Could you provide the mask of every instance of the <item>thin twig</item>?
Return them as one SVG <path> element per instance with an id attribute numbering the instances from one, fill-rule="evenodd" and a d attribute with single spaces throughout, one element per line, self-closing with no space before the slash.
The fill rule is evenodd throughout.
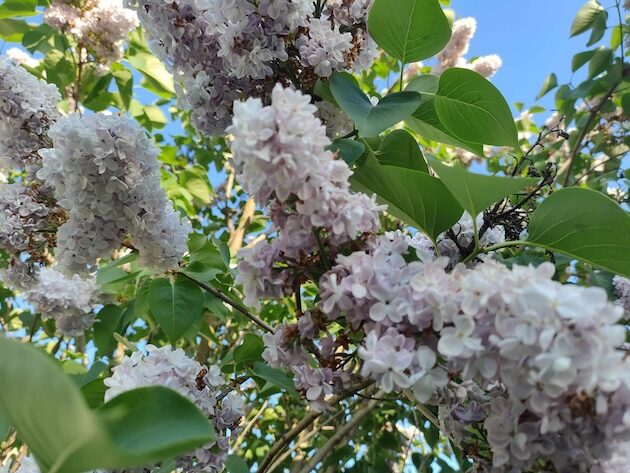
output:
<path id="1" fill-rule="evenodd" d="M 587 122 L 580 132 L 573 148 L 566 166 L 566 173 L 563 182 L 563 187 L 567 187 L 571 174 L 572 168 L 579 153 L 583 146 L 583 142 L 595 120 L 599 112 L 608 99 L 611 97 L 619 84 L 619 82 L 615 82 L 615 84 L 608 90 L 604 96 L 593 109 L 590 113 Z"/>
<path id="2" fill-rule="evenodd" d="M 260 416 L 261 416 L 268 405 L 268 399 L 264 401 L 264 402 L 260 408 L 256 413 L 252 419 L 248 422 L 239 435 L 234 443 L 233 442 L 232 448 L 235 453 L 239 451 L 240 445 L 249 431 L 253 427 Z"/>
<path id="3" fill-rule="evenodd" d="M 369 401 L 355 413 L 351 419 L 340 428 L 335 433 L 317 452 L 306 466 L 300 470 L 300 473 L 309 473 L 315 470 L 318 464 L 324 460 L 335 448 L 340 446 L 345 439 L 351 435 L 354 430 L 360 423 L 374 408 L 379 402 L 376 398 Z M 384 391 L 379 391 L 376 396 L 382 395 Z"/>
<path id="4" fill-rule="evenodd" d="M 209 285 L 195 279 L 183 273 L 177 273 L 182 275 L 195 283 L 200 287 L 209 292 L 235 309 L 267 332 L 272 333 L 274 332 L 273 327 L 255 315 L 250 312 L 243 306 L 230 298 L 221 291 Z"/>
<path id="5" fill-rule="evenodd" d="M 277 455 L 294 439 L 305 429 L 309 427 L 324 412 L 312 412 L 308 414 L 289 431 L 284 434 L 279 440 L 274 443 L 266 456 L 261 463 L 257 473 L 265 473 Z M 358 385 L 336 396 L 327 402 L 328 406 L 331 407 L 336 405 L 343 400 L 353 395 L 357 392 L 373 384 L 372 380 L 366 380 Z"/>

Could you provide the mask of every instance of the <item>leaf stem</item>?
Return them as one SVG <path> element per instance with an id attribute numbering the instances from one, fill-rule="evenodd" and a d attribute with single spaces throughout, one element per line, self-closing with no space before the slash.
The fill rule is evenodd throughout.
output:
<path id="1" fill-rule="evenodd" d="M 273 327 L 255 315 L 250 312 L 242 305 L 230 298 L 221 291 L 209 285 L 195 279 L 180 271 L 181 275 L 187 278 L 196 284 L 201 288 L 212 294 L 235 309 L 260 327 L 264 330 L 270 333 L 274 332 Z"/>
<path id="2" fill-rule="evenodd" d="M 519 240 L 515 241 L 508 241 L 490 246 L 476 250 L 463 260 L 464 264 L 468 263 L 476 258 L 478 255 L 483 254 L 490 253 L 490 252 L 505 248 L 525 245 L 530 243 L 526 241 Z"/>

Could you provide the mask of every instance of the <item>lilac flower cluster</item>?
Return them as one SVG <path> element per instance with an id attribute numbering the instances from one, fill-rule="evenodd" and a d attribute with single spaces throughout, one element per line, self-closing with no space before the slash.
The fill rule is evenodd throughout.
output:
<path id="1" fill-rule="evenodd" d="M 48 130 L 52 123 L 61 116 L 56 106 L 61 99 L 60 94 L 55 86 L 35 77 L 23 68 L 15 64 L 8 57 L 0 57 L 0 170 L 26 169 L 32 173 L 38 170 L 40 161 L 37 151 L 48 145 L 47 134 Z"/>
<path id="2" fill-rule="evenodd" d="M 618 275 L 613 278 L 613 284 L 617 298 L 617 303 L 622 306 L 627 314 L 630 314 L 630 279 Z"/>
<path id="3" fill-rule="evenodd" d="M 133 389 L 149 386 L 163 386 L 176 391 L 194 403 L 205 414 L 214 421 L 216 436 L 214 440 L 193 452 L 177 459 L 177 466 L 188 472 L 198 472 L 217 473 L 223 471 L 229 448 L 229 442 L 245 413 L 245 402 L 241 395 L 233 390 L 222 396 L 219 389 L 228 388 L 219 368 L 216 364 L 209 367 L 203 366 L 195 360 L 188 358 L 182 349 L 175 349 L 168 345 L 158 348 L 152 345 L 146 345 L 146 353 L 138 351 L 129 356 L 124 357 L 120 364 L 112 369 L 113 375 L 103 381 L 108 388 L 105 393 L 105 402 L 120 394 Z"/>
<path id="4" fill-rule="evenodd" d="M 22 296 L 26 302 L 33 306 L 36 313 L 41 314 L 44 319 L 55 319 L 57 329 L 62 335 L 70 337 L 80 335 L 93 324 L 95 318 L 93 310 L 98 301 L 100 292 L 94 278 L 81 279 L 78 275 L 67 277 L 62 273 L 52 268 L 42 268 L 38 272 L 34 283 L 27 289 L 22 292 Z"/>
<path id="5" fill-rule="evenodd" d="M 468 62 L 464 57 L 469 49 L 470 42 L 476 32 L 477 24 L 476 20 L 471 17 L 457 19 L 453 24 L 451 38 L 443 50 L 437 56 L 437 65 L 432 69 L 434 74 L 439 75 L 447 69 L 454 67 L 460 67 L 470 69 L 487 78 L 492 77 L 502 65 L 502 59 L 496 54 L 478 57 L 473 62 Z"/>
<path id="6" fill-rule="evenodd" d="M 122 57 L 124 41 L 129 33 L 138 26 L 138 20 L 135 12 L 123 7 L 123 0 L 92 0 L 85 2 L 78 2 L 70 0 L 56 0 L 44 11 L 44 21 L 52 27 L 75 36 L 79 44 L 87 50 L 102 67 L 117 61 Z"/>
<path id="7" fill-rule="evenodd" d="M 274 232 L 278 235 L 271 243 L 265 241 L 241 252 L 238 281 L 245 285 L 246 303 L 256 306 L 262 297 L 278 297 L 294 292 L 294 273 L 285 267 L 298 265 L 318 251 L 318 238 L 331 248 L 353 240 L 363 234 L 377 230 L 379 225 L 377 212 L 380 207 L 366 195 L 350 193 L 348 179 L 352 173 L 344 161 L 336 159 L 326 148 L 331 143 L 326 134 L 326 128 L 314 115 L 317 109 L 311 103 L 308 95 L 277 85 L 272 92 L 272 105 L 264 106 L 261 100 L 252 98 L 234 104 L 234 121 L 227 131 L 235 137 L 232 143 L 233 163 L 243 189 L 255 197 L 260 204 L 268 203 Z"/>
<path id="8" fill-rule="evenodd" d="M 409 249 L 409 241 L 396 234 L 372 239 L 367 250 L 337 257 L 337 265 L 320 280 L 321 309 L 332 320 L 342 316 L 355 328 L 362 327 L 367 335 L 359 354 L 363 361 L 362 375 L 374 378 L 385 391 L 410 389 L 420 402 L 443 395 L 447 380 L 445 373 L 478 383 L 483 389 L 501 385 L 501 395 L 495 396 L 473 416 L 484 421 L 496 471 L 527 471 L 541 458 L 552 462 L 559 471 L 574 471 L 578 464 L 596 465 L 610 455 L 608 445 L 616 438 L 630 438 L 630 361 L 618 347 L 625 342 L 625 328 L 618 324 L 624 309 L 609 302 L 603 289 L 560 284 L 552 280 L 555 267 L 547 262 L 537 268 L 514 266 L 511 270 L 493 261 L 487 261 L 471 269 L 459 265 L 450 273 L 446 271 L 447 258 L 406 263 L 404 257 Z M 436 362 L 439 355 L 445 364 Z"/>
<path id="9" fill-rule="evenodd" d="M 317 17 L 313 0 L 263 0 L 259 2 L 244 0 L 177 0 L 173 2 L 154 0 L 127 0 L 128 5 L 137 10 L 141 23 L 149 34 L 151 48 L 175 76 L 177 92 L 181 105 L 192 110 L 192 120 L 198 130 L 212 134 L 221 134 L 231 122 L 233 102 L 243 97 L 261 97 L 267 102 L 273 86 L 278 82 L 286 84 L 292 81 L 312 87 L 317 76 L 327 77 L 335 70 L 358 69 L 369 67 L 376 55 L 376 46 L 365 31 L 366 1 L 354 1 L 363 8 L 352 8 L 353 16 L 346 15 L 343 34 L 333 12 Z"/>
<path id="10" fill-rule="evenodd" d="M 73 274 L 88 271 L 99 257 L 103 257 L 120 247 L 128 236 L 139 251 L 140 263 L 150 268 L 167 269 L 175 268 L 186 249 L 190 223 L 179 217 L 160 185 L 159 163 L 156 159 L 158 152 L 138 124 L 127 118 L 115 115 L 96 114 L 82 117 L 71 115 L 58 122 L 51 128 L 49 135 L 53 142 L 53 148 L 41 150 L 42 166 L 36 176 L 53 190 L 58 204 L 68 212 L 68 220 L 58 228 L 56 256 L 60 269 Z"/>

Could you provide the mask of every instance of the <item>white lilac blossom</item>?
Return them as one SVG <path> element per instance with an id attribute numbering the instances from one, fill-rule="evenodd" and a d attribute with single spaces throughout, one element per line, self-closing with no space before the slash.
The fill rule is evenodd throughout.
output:
<path id="1" fill-rule="evenodd" d="M 27 169 L 32 173 L 38 170 L 40 159 L 36 152 L 48 144 L 47 133 L 51 124 L 61 116 L 56 106 L 61 99 L 60 94 L 55 86 L 35 77 L 22 67 L 15 64 L 8 57 L 0 57 L 0 170 Z"/>
<path id="2" fill-rule="evenodd" d="M 346 62 L 345 57 L 350 51 L 352 47 L 352 34 L 348 33 L 341 33 L 338 25 L 332 25 L 328 19 L 320 18 L 310 18 L 308 25 L 308 33 L 299 37 L 296 43 L 299 50 L 303 65 L 313 67 L 315 74 L 321 77 L 328 77 L 335 71 L 344 70 Z"/>
<path id="3" fill-rule="evenodd" d="M 315 117 L 317 108 L 310 103 L 310 97 L 299 92 L 278 85 L 273 89 L 271 105 L 265 107 L 260 99 L 251 98 L 244 102 L 235 102 L 233 124 L 227 129 L 234 137 L 232 144 L 233 162 L 239 180 L 245 191 L 252 195 L 262 204 L 269 202 L 271 219 L 278 236 L 270 243 L 262 242 L 250 249 L 244 250 L 239 268 L 238 282 L 245 284 L 246 303 L 257 306 L 261 297 L 279 297 L 292 292 L 294 288 L 290 272 L 280 268 L 274 268 L 273 262 L 285 260 L 299 260 L 316 251 L 318 246 L 315 232 L 322 231 L 321 238 L 333 246 L 348 242 L 363 234 L 378 229 L 378 205 L 365 195 L 352 193 L 349 188 L 350 169 L 343 161 L 335 158 L 332 152 L 326 149 L 331 142 L 321 121 Z"/>
<path id="4" fill-rule="evenodd" d="M 624 311 L 621 306 L 608 302 L 604 289 L 564 285 L 552 280 L 556 268 L 550 262 L 537 267 L 515 266 L 511 269 L 491 260 L 469 269 L 460 264 L 449 274 L 446 257 L 408 262 L 409 239 L 399 234 L 390 234 L 370 240 L 366 250 L 336 257 L 337 264 L 320 281 L 320 309 L 331 319 L 345 318 L 352 328 L 365 330 L 366 338 L 358 353 L 363 360 L 362 374 L 376 380 L 384 391 L 412 389 L 417 399 L 423 402 L 442 393 L 447 381 L 446 371 L 486 387 L 501 385 L 503 389 L 485 404 L 461 406 L 454 414 L 461 422 L 484 418 L 496 471 L 527 470 L 540 458 L 551 461 L 559 471 L 574 471 L 577 463 L 594 464 L 611 456 L 607 445 L 617 438 L 630 438 L 630 361 L 618 347 L 625 341 L 625 327 L 618 323 Z M 437 354 L 444 358 L 445 364 L 437 364 Z M 581 451 L 579 457 L 571 453 L 577 449 Z"/>
<path id="5" fill-rule="evenodd" d="M 43 168 L 36 174 L 46 185 L 53 189 L 58 205 L 68 212 L 68 220 L 58 230 L 55 256 L 61 269 L 71 273 L 80 273 L 90 269 L 98 258 L 107 256 L 122 245 L 127 236 L 138 250 L 140 263 L 148 267 L 163 270 L 175 268 L 186 249 L 187 236 L 191 228 L 190 223 L 179 217 L 160 185 L 160 175 L 157 150 L 137 123 L 127 118 L 115 115 L 96 114 L 82 117 L 71 115 L 58 122 L 49 132 L 54 148 L 40 150 Z"/>
<path id="6" fill-rule="evenodd" d="M 464 57 L 469 50 L 470 42 L 476 32 L 477 26 L 476 20 L 471 17 L 457 19 L 453 24 L 451 38 L 445 47 L 437 56 L 437 63 L 432 72 L 433 74 L 440 75 L 446 70 L 453 67 L 460 67 L 470 69 L 487 78 L 491 78 L 498 70 L 502 65 L 502 59 L 496 54 L 479 57 L 472 62 L 468 62 Z"/>
<path id="7" fill-rule="evenodd" d="M 34 190 L 19 183 L 11 184 L 0 184 L 0 247 L 16 257 L 25 252 L 32 252 L 39 253 L 38 248 L 46 245 L 45 231 L 51 211 L 47 205 L 36 200 L 39 196 Z"/>
<path id="8" fill-rule="evenodd" d="M 450 230 L 439 235 L 437 239 L 440 255 L 448 257 L 451 265 L 458 263 L 462 258 L 461 249 L 467 249 L 474 241 L 475 228 L 471 217 L 468 213 L 464 213 L 460 219 Z M 480 239 L 480 247 L 486 247 L 502 243 L 506 240 L 505 229 L 502 225 L 497 225 L 487 229 Z M 484 222 L 484 218 L 483 214 L 478 214 L 475 220 L 477 232 L 481 228 Z"/>
<path id="9" fill-rule="evenodd" d="M 14 473 L 42 473 L 34 457 L 29 454 L 21 459 L 19 466 Z M 5 466 L 0 466 L 0 473 L 9 473 L 12 469 L 14 465 L 7 465 Z"/>
<path id="10" fill-rule="evenodd" d="M 274 84 L 296 81 L 312 87 L 315 74 L 328 76 L 334 70 L 361 69 L 369 66 L 376 55 L 376 46 L 366 32 L 361 8 L 353 8 L 353 15 L 362 17 L 344 26 L 350 31 L 342 33 L 332 19 L 314 19 L 314 3 L 309 0 L 265 0 L 258 2 L 243 0 L 177 0 L 173 3 L 154 0 L 127 0 L 128 5 L 137 11 L 141 23 L 147 31 L 151 48 L 173 74 L 180 106 L 192 109 L 192 122 L 199 131 L 211 134 L 221 134 L 230 123 L 234 101 L 244 97 L 261 97 L 267 104 Z M 354 3 L 364 6 L 366 2 L 358 0 Z"/>
<path id="11" fill-rule="evenodd" d="M 486 78 L 490 78 L 495 75 L 497 71 L 501 68 L 502 64 L 502 60 L 497 54 L 493 54 L 480 57 L 476 59 L 472 62 L 465 65 L 464 67 L 470 69 Z"/>
<path id="12" fill-rule="evenodd" d="M 617 298 L 617 303 L 622 306 L 627 313 L 630 313 L 630 279 L 620 276 L 616 275 L 613 279 L 613 285 L 615 290 L 615 294 Z"/>
<path id="13" fill-rule="evenodd" d="M 223 470 L 229 447 L 229 441 L 245 412 L 244 400 L 240 394 L 230 390 L 219 402 L 220 389 L 227 387 L 219 367 L 215 365 L 207 367 L 188 357 L 182 349 L 165 346 L 158 348 L 152 345 L 146 345 L 146 353 L 138 351 L 129 356 L 124 357 L 120 364 L 112 369 L 112 376 L 103 380 L 108 389 L 105 393 L 105 402 L 131 389 L 150 386 L 162 386 L 172 389 L 190 400 L 207 416 L 213 418 L 216 431 L 215 439 L 197 450 L 176 460 L 177 466 L 189 472 L 206 472 L 217 473 Z"/>
<path id="14" fill-rule="evenodd" d="M 463 63 L 465 63 L 464 56 L 469 50 L 470 42 L 476 31 L 477 25 L 475 18 L 471 17 L 457 19 L 453 24 L 451 37 L 449 41 L 442 51 L 437 56 L 438 63 L 433 70 L 433 74 L 440 74 L 445 70 L 452 67 L 458 67 Z"/>
<path id="15" fill-rule="evenodd" d="M 19 66 L 22 65 L 32 68 L 39 66 L 39 61 L 33 57 L 25 51 L 21 49 L 13 47 L 14 48 L 10 48 L 6 51 L 6 55 L 12 60 L 14 64 Z"/>
<path id="16" fill-rule="evenodd" d="M 98 301 L 100 292 L 94 278 L 81 279 L 78 275 L 69 278 L 62 273 L 52 268 L 42 268 L 36 275 L 36 279 L 32 286 L 22 292 L 22 296 L 26 302 L 33 306 L 35 312 L 42 315 L 43 319 L 54 319 L 58 330 L 62 334 L 68 336 L 80 335 L 93 324 L 95 318 L 93 310 Z"/>
<path id="17" fill-rule="evenodd" d="M 131 10 L 123 7 L 123 0 L 97 0 L 87 3 L 82 7 L 77 6 L 76 2 L 65 0 L 56 0 L 44 11 L 44 19 L 47 24 L 57 29 L 74 35 L 82 46 L 92 55 L 99 64 L 104 65 L 117 61 L 121 58 L 123 45 L 128 33 L 137 27 L 138 21 L 136 14 Z"/>

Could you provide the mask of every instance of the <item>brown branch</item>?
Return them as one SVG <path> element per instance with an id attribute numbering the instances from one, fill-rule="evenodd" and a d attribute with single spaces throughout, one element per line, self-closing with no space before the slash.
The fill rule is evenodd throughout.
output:
<path id="1" fill-rule="evenodd" d="M 256 205 L 254 199 L 250 197 L 245 204 L 240 218 L 237 227 L 230 232 L 230 236 L 228 242 L 228 246 L 232 255 L 234 255 L 241 249 L 245 235 L 245 233 L 251 222 L 255 213 Z"/>
<path id="2" fill-rule="evenodd" d="M 257 473 L 265 473 L 277 455 L 294 439 L 305 429 L 309 427 L 315 420 L 323 414 L 323 412 L 312 412 L 308 414 L 289 431 L 284 434 L 279 440 L 274 443 L 266 456 L 261 463 Z M 353 395 L 357 392 L 373 384 L 373 381 L 368 380 L 361 383 L 357 386 L 336 396 L 327 402 L 329 407 L 334 406 L 343 400 Z"/>
<path id="3" fill-rule="evenodd" d="M 333 449 L 341 445 L 346 438 L 351 436 L 353 432 L 364 418 L 372 411 L 379 401 L 378 398 L 365 402 L 365 405 L 358 410 L 351 419 L 340 428 L 335 433 L 317 452 L 306 466 L 300 470 L 300 473 L 309 473 L 315 470 L 318 464 L 324 460 Z M 382 394 L 382 391 L 376 394 Z"/>
<path id="4" fill-rule="evenodd" d="M 274 328 L 270 325 L 258 317 L 247 310 L 247 308 L 230 298 L 221 291 L 209 285 L 195 279 L 182 272 L 178 273 L 192 281 L 205 290 L 229 305 L 266 331 L 270 333 L 274 333 Z"/>

